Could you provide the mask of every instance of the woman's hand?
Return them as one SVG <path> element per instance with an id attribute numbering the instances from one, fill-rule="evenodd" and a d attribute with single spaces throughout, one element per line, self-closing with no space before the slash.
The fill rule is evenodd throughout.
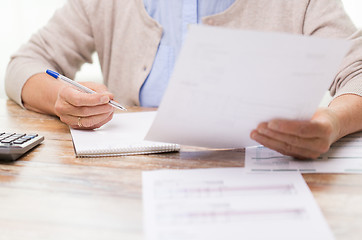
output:
<path id="1" fill-rule="evenodd" d="M 283 154 L 295 157 L 301 159 L 315 159 L 329 150 L 331 144 L 339 138 L 340 134 L 340 123 L 336 114 L 330 108 L 322 108 L 318 110 L 310 121 L 303 121 L 279 119 L 275 119 L 268 122 L 260 123 L 257 128 L 251 132 L 251 138 L 268 148 L 275 150 Z"/>
<path id="2" fill-rule="evenodd" d="M 113 116 L 114 108 L 108 104 L 109 100 L 113 99 L 113 95 L 107 91 L 106 85 L 92 82 L 83 82 L 81 84 L 97 92 L 94 94 L 90 94 L 82 92 L 69 85 L 65 85 L 60 89 L 54 106 L 55 114 L 59 117 L 61 121 L 76 129 L 94 129 L 100 127 L 111 120 Z"/>

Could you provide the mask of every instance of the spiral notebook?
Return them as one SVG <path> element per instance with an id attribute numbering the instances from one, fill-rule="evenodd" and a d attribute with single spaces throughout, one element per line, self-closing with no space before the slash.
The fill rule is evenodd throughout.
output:
<path id="1" fill-rule="evenodd" d="M 113 118 L 110 122 L 98 129 L 94 130 L 82 130 L 70 129 L 73 140 L 76 157 L 94 157 L 117 156 L 127 155 L 146 154 L 178 151 L 180 150 L 180 146 L 176 144 L 165 143 L 161 142 L 145 141 L 144 139 L 156 115 L 156 112 L 143 112 L 129 113 L 115 114 Z"/>

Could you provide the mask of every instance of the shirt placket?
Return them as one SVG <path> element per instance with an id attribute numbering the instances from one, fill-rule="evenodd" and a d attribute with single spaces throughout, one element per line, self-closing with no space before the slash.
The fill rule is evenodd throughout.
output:
<path id="1" fill-rule="evenodd" d="M 182 42 L 183 42 L 187 34 L 188 26 L 190 24 L 197 24 L 198 22 L 198 0 L 183 0 L 182 15 Z"/>

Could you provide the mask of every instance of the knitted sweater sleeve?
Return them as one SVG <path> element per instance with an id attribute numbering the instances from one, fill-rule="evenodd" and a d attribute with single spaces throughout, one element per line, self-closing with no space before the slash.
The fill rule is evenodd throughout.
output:
<path id="1" fill-rule="evenodd" d="M 44 72 L 47 69 L 52 69 L 70 77 L 73 78 L 83 63 L 92 61 L 92 54 L 95 48 L 92 31 L 87 16 L 87 10 L 85 5 L 82 0 L 69 0 L 61 9 L 57 10 L 47 25 L 34 34 L 28 42 L 24 45 L 12 56 L 6 72 L 5 83 L 5 87 L 8 97 L 22 106 L 21 93 L 23 86 L 30 77 L 36 74 Z"/>

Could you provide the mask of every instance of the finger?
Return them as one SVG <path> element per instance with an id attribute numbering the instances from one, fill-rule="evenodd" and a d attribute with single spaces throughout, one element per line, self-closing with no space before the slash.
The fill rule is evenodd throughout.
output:
<path id="1" fill-rule="evenodd" d="M 95 129 L 100 127 L 107 123 L 111 120 L 112 120 L 114 113 L 113 113 L 109 115 L 106 119 L 95 125 L 94 126 Z"/>
<path id="2" fill-rule="evenodd" d="M 91 94 L 85 93 L 71 87 L 64 87 L 59 93 L 59 97 L 71 105 L 76 106 L 95 106 L 104 104 L 109 102 L 110 98 L 107 94 L 97 93 Z"/>
<path id="3" fill-rule="evenodd" d="M 77 116 L 83 117 L 87 117 L 95 115 L 105 114 L 109 113 L 114 112 L 114 108 L 111 105 L 107 104 L 100 105 L 94 106 L 88 106 L 76 107 L 68 103 L 60 103 L 56 102 L 55 109 L 58 114 L 56 115 L 69 115 L 79 117 Z"/>
<path id="4" fill-rule="evenodd" d="M 270 129 L 282 133 L 296 135 L 301 137 L 310 138 L 330 135 L 331 129 L 326 125 L 321 122 L 317 121 L 308 121 L 292 120 L 278 119 L 274 119 L 269 122 L 267 126 Z"/>
<path id="5" fill-rule="evenodd" d="M 108 117 L 103 120 L 99 122 L 96 122 L 99 120 L 92 117 L 90 118 L 81 118 L 80 121 L 81 129 L 89 130 L 96 129 L 102 126 L 108 122 L 113 118 L 113 113 L 108 116 Z M 77 123 L 78 129 L 79 127 L 78 122 Z M 77 120 L 78 121 L 78 118 Z M 83 125 L 84 124 L 86 125 Z"/>
<path id="6" fill-rule="evenodd" d="M 274 139 L 278 141 L 286 143 L 293 146 L 301 148 L 308 149 L 312 151 L 320 153 L 324 153 L 328 151 L 330 146 L 329 141 L 327 137 L 323 138 L 306 138 L 290 134 L 286 134 L 279 132 L 274 131 L 268 128 L 268 124 L 267 123 L 263 123 L 258 126 L 257 130 L 259 134 L 263 135 L 271 139 Z"/>
<path id="7" fill-rule="evenodd" d="M 101 127 L 103 125 L 111 120 L 113 116 L 113 113 L 109 114 L 102 114 L 89 117 L 84 117 L 67 116 L 62 119 L 62 121 L 66 123 L 71 127 L 75 129 L 82 129 L 89 130 Z"/>
<path id="8" fill-rule="evenodd" d="M 308 149 L 296 147 L 284 142 L 281 142 L 276 140 L 260 134 L 255 130 L 250 134 L 251 138 L 266 147 L 274 150 L 284 155 L 286 155 L 294 157 L 300 159 L 315 159 L 319 157 L 320 153 L 312 151 Z"/>

